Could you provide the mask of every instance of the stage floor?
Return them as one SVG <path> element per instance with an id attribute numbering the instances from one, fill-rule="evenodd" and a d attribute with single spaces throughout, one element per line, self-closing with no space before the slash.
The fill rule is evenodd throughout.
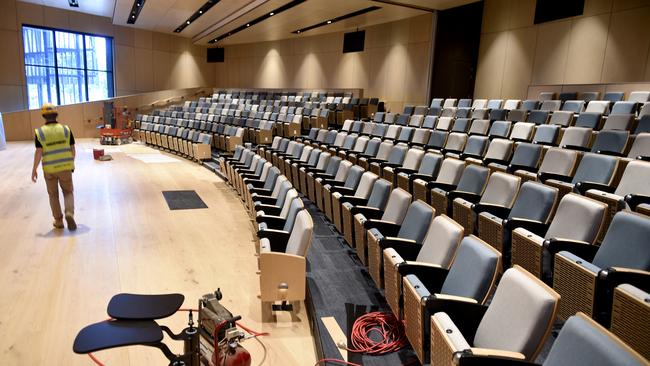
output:
<path id="1" fill-rule="evenodd" d="M 0 300 L 0 364 L 39 365 L 92 365 L 88 356 L 73 354 L 72 345 L 76 333 L 85 325 L 106 319 L 106 306 L 111 296 L 120 292 L 143 293 L 183 293 L 186 298 L 184 307 L 196 307 L 198 297 L 220 287 L 224 295 L 224 304 L 235 314 L 243 315 L 242 323 L 255 330 L 270 332 L 270 336 L 261 338 L 264 346 L 252 339 L 242 344 L 251 352 L 255 366 L 265 357 L 265 365 L 313 365 L 316 361 L 314 343 L 304 305 L 292 318 L 288 312 L 262 321 L 253 228 L 248 216 L 236 193 L 213 173 L 196 163 L 137 144 L 104 148 L 115 160 L 106 162 L 93 161 L 91 148 L 100 147 L 97 140 L 78 139 L 76 167 L 74 176 L 77 231 L 54 230 L 42 170 L 36 185 L 30 181 L 34 147 L 32 142 L 9 143 L 6 150 L 0 152 L 0 173 L 2 184 L 0 200 L 0 287 L 4 290 Z M 98 352 L 95 356 L 108 366 L 127 365 L 168 365 L 159 350 L 142 346 Z M 167 190 L 195 190 L 209 208 L 170 211 L 161 192 Z M 179 332 L 187 322 L 185 312 L 159 322 Z M 181 353 L 181 344 L 166 339 L 174 352 Z"/>

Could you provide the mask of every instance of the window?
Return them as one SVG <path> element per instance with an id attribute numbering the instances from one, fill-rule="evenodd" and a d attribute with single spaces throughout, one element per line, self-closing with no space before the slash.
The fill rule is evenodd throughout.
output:
<path id="1" fill-rule="evenodd" d="M 97 36 L 88 34 L 27 26 L 23 26 L 23 34 L 27 90 L 30 109 L 39 108 L 43 104 L 47 102 L 59 105 L 106 99 L 114 96 L 112 60 L 112 39 L 108 37 Z"/>

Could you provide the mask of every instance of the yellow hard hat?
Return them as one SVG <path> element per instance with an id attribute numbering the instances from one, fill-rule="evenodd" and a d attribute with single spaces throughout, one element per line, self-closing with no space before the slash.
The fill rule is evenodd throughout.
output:
<path id="1" fill-rule="evenodd" d="M 56 107 L 56 106 L 50 103 L 45 103 L 41 108 L 41 115 L 43 116 L 55 114 L 58 114 Z"/>

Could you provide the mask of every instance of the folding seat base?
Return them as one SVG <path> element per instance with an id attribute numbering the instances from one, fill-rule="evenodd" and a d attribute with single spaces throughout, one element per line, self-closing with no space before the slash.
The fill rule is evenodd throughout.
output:
<path id="1" fill-rule="evenodd" d="M 355 247 L 355 242 L 354 240 L 355 236 L 354 219 L 352 215 L 351 210 L 345 205 L 341 205 L 341 214 L 342 232 L 346 241 L 350 246 Z"/>
<path id="2" fill-rule="evenodd" d="M 311 201 L 315 203 L 315 181 L 314 177 L 310 175 L 306 175 L 306 181 L 308 190 L 307 191 L 308 196 Z"/>
<path id="3" fill-rule="evenodd" d="M 376 164 L 372 163 L 374 164 L 370 164 L 369 167 L 370 172 L 371 172 L 379 176 L 381 176 L 381 169 L 380 165 Z M 368 170 L 367 167 L 366 170 Z"/>
<path id="4" fill-rule="evenodd" d="M 299 190 L 306 196 L 308 196 L 307 177 L 307 175 L 305 171 L 299 169 L 298 172 L 299 184 L 297 185 Z"/>

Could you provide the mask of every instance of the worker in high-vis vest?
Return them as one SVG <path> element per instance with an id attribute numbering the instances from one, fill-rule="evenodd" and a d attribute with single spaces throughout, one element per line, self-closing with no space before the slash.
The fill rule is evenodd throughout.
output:
<path id="1" fill-rule="evenodd" d="M 36 149 L 34 157 L 32 176 L 32 181 L 36 182 L 38 177 L 37 168 L 42 159 L 42 167 L 49 197 L 51 209 L 54 219 L 53 226 L 58 229 L 64 228 L 63 219 L 65 218 L 69 230 L 76 230 L 77 226 L 74 217 L 74 205 L 72 173 L 74 169 L 75 149 L 75 141 L 71 130 L 68 126 L 58 123 L 57 119 L 58 113 L 54 105 L 47 103 L 42 106 L 41 113 L 46 123 L 35 130 L 35 143 Z M 59 195 L 59 185 L 63 193 L 65 216 L 61 210 Z"/>

